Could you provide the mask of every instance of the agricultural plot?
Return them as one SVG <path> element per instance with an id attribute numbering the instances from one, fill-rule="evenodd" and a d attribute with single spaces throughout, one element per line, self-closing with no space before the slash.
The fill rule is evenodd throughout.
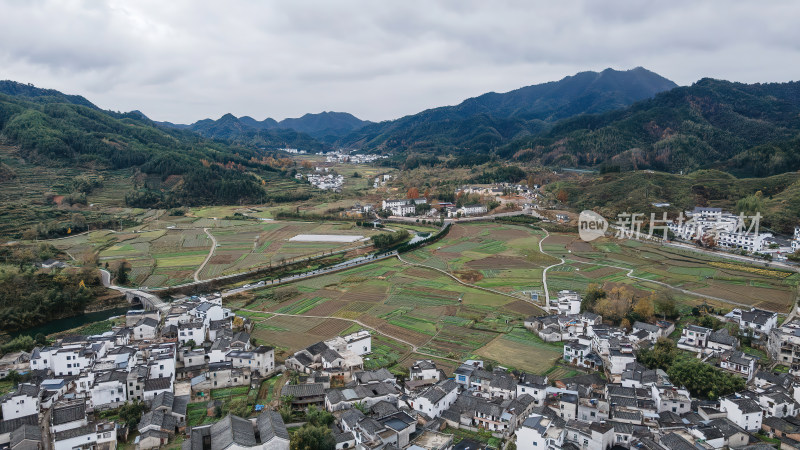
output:
<path id="1" fill-rule="evenodd" d="M 466 282 L 508 293 L 517 293 L 542 289 L 541 274 L 543 268 L 557 261 L 553 258 L 538 251 L 538 243 L 542 236 L 541 232 L 525 226 L 490 223 L 460 224 L 452 228 L 449 234 L 435 245 L 418 250 L 404 258 L 416 263 L 427 265 L 451 272 Z"/>
<path id="2" fill-rule="evenodd" d="M 552 234 L 544 243 L 545 250 L 556 247 L 562 248 L 560 255 L 567 259 L 567 263 L 548 270 L 548 286 L 552 294 L 561 289 L 583 290 L 591 283 L 603 285 L 607 288 L 616 284 L 628 285 L 642 295 L 646 295 L 655 290 L 668 289 L 663 286 L 645 281 L 632 279 L 626 276 L 628 270 L 633 269 L 633 276 L 668 284 L 677 288 L 724 299 L 730 302 L 758 307 L 781 312 L 787 312 L 795 300 L 800 274 L 735 262 L 681 248 L 660 246 L 643 242 L 605 238 L 587 243 L 579 240 L 576 235 Z M 682 297 L 690 303 L 714 302 L 704 297 Z M 734 307 L 731 303 L 716 304 L 724 308 Z"/>
<path id="3" fill-rule="evenodd" d="M 404 365 L 413 357 L 410 347 L 402 341 L 418 346 L 420 352 L 443 358 L 468 358 L 532 314 L 541 314 L 541 310 L 526 301 L 466 286 L 435 270 L 407 265 L 395 259 L 391 259 L 337 273 L 300 281 L 283 288 L 266 288 L 245 294 L 245 299 L 231 299 L 231 304 L 248 303 L 247 308 L 299 316 L 278 316 L 263 320 L 253 319 L 256 323 L 254 335 L 261 342 L 279 347 L 287 354 L 315 342 L 361 328 L 357 323 L 336 319 L 317 319 L 303 316 L 319 316 L 355 320 L 379 332 L 373 334 L 373 352 L 366 363 L 369 368 Z M 282 302 L 272 300 L 281 296 L 277 289 L 292 289 L 294 296 Z M 502 270 L 497 270 L 492 276 L 502 277 Z"/>
<path id="4" fill-rule="evenodd" d="M 108 263 L 114 268 L 119 261 L 125 260 L 130 266 L 130 285 L 146 286 L 151 288 L 175 285 L 193 281 L 195 272 L 213 249 L 213 254 L 198 276 L 203 279 L 236 273 L 358 247 L 368 243 L 363 240 L 381 231 L 356 226 L 352 223 L 326 222 L 322 223 L 279 221 L 225 220 L 218 218 L 232 215 L 243 208 L 230 207 L 210 207 L 194 211 L 201 217 L 174 217 L 155 215 L 138 229 L 122 232 L 98 231 L 51 242 L 77 258 L 87 254 L 97 254 L 102 264 Z M 300 235 L 334 236 L 329 240 L 295 241 L 290 240 Z M 216 238 L 217 246 L 212 249 L 212 241 L 205 232 L 204 227 Z"/>
<path id="5" fill-rule="evenodd" d="M 515 327 L 510 333 L 497 337 L 487 345 L 479 349 L 476 354 L 481 357 L 493 359 L 515 368 L 539 374 L 544 373 L 554 365 L 555 361 L 563 355 L 563 346 L 545 343 L 535 335 L 520 327 Z"/>

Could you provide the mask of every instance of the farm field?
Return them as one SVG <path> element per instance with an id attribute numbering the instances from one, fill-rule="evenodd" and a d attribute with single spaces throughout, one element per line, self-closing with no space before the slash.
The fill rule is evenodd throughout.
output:
<path id="1" fill-rule="evenodd" d="M 542 231 L 519 225 L 510 225 L 494 223 L 465 223 L 453 227 L 448 235 L 434 245 L 417 250 L 403 257 L 409 261 L 445 270 L 469 283 L 503 292 L 521 295 L 525 292 L 542 291 L 542 269 L 558 261 L 554 258 L 541 253 L 538 249 L 539 240 L 545 235 Z"/>
<path id="2" fill-rule="evenodd" d="M 234 300 L 232 307 L 243 307 L 257 312 L 244 312 L 257 321 L 255 335 L 259 340 L 276 346 L 286 355 L 313 342 L 358 329 L 358 324 L 333 318 L 356 320 L 389 336 L 375 335 L 375 350 L 367 362 L 367 367 L 407 367 L 419 358 L 438 357 L 444 366 L 471 357 L 492 359 L 501 364 L 537 373 L 550 371 L 562 353 L 561 346 L 544 343 L 521 326 L 523 317 L 543 313 L 526 299 L 529 291 L 541 290 L 541 273 L 544 268 L 558 260 L 537 250 L 544 233 L 530 227 L 492 223 L 454 225 L 447 236 L 434 244 L 403 255 L 411 264 L 392 259 L 283 286 L 255 291 Z M 553 233 L 543 243 L 544 250 L 565 258 L 568 262 L 548 270 L 548 284 L 552 293 L 562 289 L 585 290 L 590 283 L 602 284 L 607 290 L 616 285 L 627 285 L 641 296 L 669 288 L 647 281 L 652 280 L 736 302 L 786 312 L 794 299 L 800 275 L 744 265 L 682 249 L 637 242 L 602 239 L 587 244 L 571 234 Z M 727 309 L 736 306 L 676 291 L 671 292 L 684 310 L 703 302 Z M 415 264 L 433 267 L 451 274 L 468 283 L 498 291 L 490 292 L 461 284 L 440 271 Z M 289 314 L 285 316 L 257 317 L 252 314 Z M 625 276 L 630 268 L 642 281 Z"/>
<path id="3" fill-rule="evenodd" d="M 454 367 L 455 361 L 479 355 L 480 350 L 518 325 L 528 316 L 543 313 L 537 306 L 523 300 L 466 286 L 437 271 L 405 264 L 395 258 L 345 271 L 305 280 L 279 287 L 260 289 L 229 300 L 228 307 L 248 309 L 243 312 L 255 322 L 254 336 L 261 342 L 277 347 L 279 359 L 315 342 L 360 329 L 358 324 L 344 319 L 356 320 L 389 336 L 373 333 L 373 352 L 364 363 L 368 368 L 387 367 L 406 367 L 419 358 L 438 357 L 445 367 Z M 524 360 L 517 368 L 541 372 L 547 369 L 540 361 L 550 361 L 561 353 L 560 347 L 545 345 L 528 349 L 536 365 Z M 404 342 L 413 344 L 421 354 L 412 354 L 412 347 Z M 289 314 L 264 317 L 259 315 L 270 313 Z"/>
<path id="4" fill-rule="evenodd" d="M 369 237 L 382 231 L 357 226 L 347 222 L 303 222 L 281 221 L 227 220 L 207 217 L 171 217 L 163 215 L 135 229 L 119 232 L 104 230 L 52 241 L 54 245 L 76 258 L 86 254 L 96 253 L 101 264 L 107 263 L 113 267 L 124 259 L 131 265 L 130 284 L 152 288 L 176 285 L 193 281 L 194 272 L 199 268 L 211 250 L 212 242 L 204 229 L 213 235 L 217 242 L 213 255 L 200 272 L 199 279 L 206 279 L 314 256 L 329 252 L 351 249 L 366 244 L 364 240 L 349 242 L 315 242 L 293 241 L 289 239 L 301 234 Z"/>
<path id="5" fill-rule="evenodd" d="M 572 289 L 580 292 L 593 283 L 608 287 L 621 283 L 627 285 L 641 295 L 646 295 L 655 290 L 668 289 L 663 286 L 626 277 L 628 270 L 633 269 L 633 276 L 668 284 L 681 289 L 724 299 L 731 303 L 727 303 L 677 292 L 676 297 L 691 305 L 705 302 L 726 309 L 737 307 L 736 303 L 785 313 L 789 311 L 797 296 L 800 274 L 734 261 L 675 247 L 660 246 L 637 241 L 604 238 L 588 243 L 582 241 L 575 235 L 553 233 L 543 244 L 544 250 L 567 259 L 565 264 L 551 268 L 548 272 L 548 286 L 552 294 L 562 289 Z"/>

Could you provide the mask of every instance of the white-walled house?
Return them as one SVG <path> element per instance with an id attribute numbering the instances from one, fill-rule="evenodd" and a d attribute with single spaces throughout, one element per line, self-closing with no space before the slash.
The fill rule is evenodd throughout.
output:
<path id="1" fill-rule="evenodd" d="M 725 315 L 725 317 L 739 323 L 740 327 L 744 329 L 750 329 L 756 337 L 768 334 L 772 329 L 777 327 L 778 314 L 774 312 L 753 308 L 749 311 L 743 311 L 737 308 Z"/>
<path id="2" fill-rule="evenodd" d="M 537 414 L 531 414 L 516 431 L 516 448 L 519 450 L 538 450 L 559 449 L 563 447 L 565 433 L 564 428 L 556 426 L 550 418 Z"/>
<path id="3" fill-rule="evenodd" d="M 180 345 L 186 345 L 189 341 L 193 341 L 197 345 L 199 345 L 205 341 L 206 331 L 205 324 L 201 321 L 194 321 L 181 324 L 178 325 L 178 341 Z"/>
<path id="4" fill-rule="evenodd" d="M 414 410 L 421 412 L 432 418 L 438 417 L 454 403 L 458 397 L 459 386 L 452 380 L 447 379 L 441 381 L 425 390 L 419 396 L 409 401 Z"/>
<path id="5" fill-rule="evenodd" d="M 228 320 L 232 320 L 233 316 L 230 309 L 224 308 L 216 303 L 208 302 L 202 302 L 197 306 L 188 312 L 189 314 L 202 321 L 207 328 L 211 321 Z"/>
<path id="6" fill-rule="evenodd" d="M 20 384 L 16 391 L 7 394 L 0 398 L 0 402 L 2 405 L 2 412 L 3 420 L 9 420 L 30 415 L 39 413 L 39 406 L 40 402 L 39 397 L 39 387 L 32 384 Z"/>
<path id="7" fill-rule="evenodd" d="M 81 370 L 90 367 L 95 358 L 94 352 L 80 346 L 74 346 L 67 348 L 62 348 L 55 351 L 52 355 L 52 370 L 55 375 L 60 376 L 68 376 L 80 374 Z"/>
<path id="8" fill-rule="evenodd" d="M 136 340 L 147 340 L 155 338 L 159 323 L 157 320 L 150 317 L 144 317 L 138 322 L 134 325 L 133 330 L 133 338 Z"/>
<path id="9" fill-rule="evenodd" d="M 92 406 L 96 409 L 101 408 L 113 408 L 119 406 L 127 401 L 127 381 L 128 373 L 124 371 L 110 371 L 96 374 L 93 387 L 90 392 L 91 402 Z"/>
<path id="10" fill-rule="evenodd" d="M 51 433 L 55 433 L 71 429 L 79 428 L 88 425 L 88 419 L 86 413 L 86 402 L 82 399 L 60 404 L 56 404 L 52 409 L 50 429 Z"/>
<path id="11" fill-rule="evenodd" d="M 101 450 L 108 449 L 115 449 L 117 444 L 115 427 L 113 423 L 104 423 L 102 424 L 90 423 L 85 426 L 56 433 L 53 437 L 53 445 L 52 450 L 73 450 L 77 448 L 89 448 Z"/>
<path id="12" fill-rule="evenodd" d="M 742 428 L 748 431 L 753 432 L 760 430 L 762 424 L 763 412 L 759 404 L 751 398 L 743 397 L 736 397 L 735 395 L 724 398 L 720 400 L 720 409 L 727 414 L 727 418 Z"/>
<path id="13" fill-rule="evenodd" d="M 29 363 L 32 370 L 53 370 L 53 356 L 59 348 L 55 347 L 46 346 L 44 347 L 37 347 L 33 349 Z"/>
<path id="14" fill-rule="evenodd" d="M 546 397 L 546 390 L 549 385 L 548 376 L 531 374 L 523 372 L 520 376 L 517 385 L 517 397 L 527 394 L 533 397 L 535 405 L 538 406 L 542 405 Z"/>
<path id="15" fill-rule="evenodd" d="M 275 367 L 274 362 L 274 347 L 260 346 L 252 350 L 248 351 L 232 350 L 227 353 L 225 359 L 231 362 L 234 368 L 248 368 L 253 372 L 257 372 L 260 376 L 265 376 L 274 371 Z"/>
<path id="16" fill-rule="evenodd" d="M 418 360 L 409 370 L 409 380 L 439 380 L 439 371 L 433 361 L 429 360 Z"/>
<path id="17" fill-rule="evenodd" d="M 690 411 L 691 409 L 691 398 L 689 392 L 684 389 L 676 389 L 670 386 L 661 386 L 651 385 L 651 392 L 652 398 L 656 405 L 657 413 L 668 411 L 680 415 Z"/>

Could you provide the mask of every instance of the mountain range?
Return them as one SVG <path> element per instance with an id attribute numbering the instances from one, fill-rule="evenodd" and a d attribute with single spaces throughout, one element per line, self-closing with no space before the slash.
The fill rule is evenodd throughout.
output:
<path id="1" fill-rule="evenodd" d="M 288 137 L 287 143 L 294 142 L 308 150 L 317 150 L 318 145 L 313 144 L 307 140 L 303 141 L 302 136 L 286 136 L 285 132 L 289 130 L 304 134 L 325 143 L 331 143 L 341 137 L 359 129 L 371 122 L 361 120 L 349 113 L 325 112 L 314 114 L 309 113 L 297 118 L 289 118 L 279 121 L 269 118 L 259 121 L 249 116 L 237 117 L 229 113 L 216 120 L 204 119 L 189 125 L 174 124 L 167 122 L 156 122 L 164 126 L 182 129 L 188 129 L 209 138 L 257 144 L 256 140 L 259 136 Z"/>
<path id="2" fill-rule="evenodd" d="M 367 152 L 392 152 L 397 163 L 412 158 L 432 164 L 451 157 L 469 162 L 495 159 L 565 167 L 600 168 L 604 170 L 652 169 L 675 173 L 710 168 L 722 170 L 741 176 L 766 176 L 800 169 L 800 83 L 745 84 L 704 78 L 691 86 L 678 87 L 674 82 L 641 67 L 623 71 L 608 69 L 598 72 L 583 72 L 551 82 L 524 87 L 504 93 L 486 93 L 454 105 L 430 109 L 397 119 L 374 124 L 343 112 L 324 112 L 280 121 L 227 114 L 216 120 L 204 119 L 189 125 L 154 122 L 137 111 L 125 114 L 101 111 L 86 98 L 8 81 L 0 82 L 0 92 L 20 101 L 36 103 L 43 112 L 53 104 L 68 104 L 111 116 L 116 119 L 135 120 L 168 134 L 186 137 L 186 133 L 252 151 L 288 147 L 319 151 L 338 147 Z"/>
<path id="3" fill-rule="evenodd" d="M 551 122 L 578 115 L 600 113 L 628 106 L 637 101 L 652 97 L 656 94 L 676 87 L 675 83 L 648 70 L 640 67 L 625 71 L 607 69 L 601 72 L 583 72 L 556 81 L 524 87 L 505 93 L 489 93 L 468 99 L 457 105 L 430 109 L 395 120 L 368 125 L 340 140 L 338 144 L 345 147 L 371 150 L 449 152 L 465 150 L 487 152 L 514 139 L 543 132 Z"/>

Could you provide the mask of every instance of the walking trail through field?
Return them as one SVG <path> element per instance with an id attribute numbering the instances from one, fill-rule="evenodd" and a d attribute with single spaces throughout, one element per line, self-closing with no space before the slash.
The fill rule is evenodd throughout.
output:
<path id="1" fill-rule="evenodd" d="M 195 272 L 193 276 L 195 282 L 201 281 L 199 275 L 205 266 L 212 257 L 217 246 L 217 242 L 215 238 L 211 232 L 210 234 L 209 228 L 204 228 L 203 230 L 207 236 L 211 239 L 212 243 L 211 247 L 208 254 L 203 262 L 198 268 Z"/>

